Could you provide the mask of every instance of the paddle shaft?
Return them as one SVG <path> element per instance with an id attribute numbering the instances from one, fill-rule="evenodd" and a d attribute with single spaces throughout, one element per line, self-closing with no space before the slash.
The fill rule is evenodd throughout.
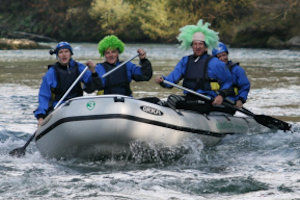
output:
<path id="1" fill-rule="evenodd" d="M 54 109 L 55 110 L 61 103 L 70 92 L 78 82 L 84 74 L 88 69 L 87 65 L 85 68 L 73 83 L 65 93 L 63 96 L 58 102 L 55 106 Z"/>
<path id="2" fill-rule="evenodd" d="M 166 80 L 162 81 L 166 84 L 167 84 L 180 89 L 183 90 L 184 90 L 200 97 L 204 99 L 204 100 L 211 101 L 211 98 L 208 97 L 204 95 L 190 89 L 184 87 L 177 84 L 175 84 Z M 244 110 L 238 108 L 233 106 L 234 105 L 228 104 L 230 103 L 223 102 L 224 105 L 229 107 L 235 110 L 237 110 L 245 114 L 249 115 L 254 116 L 254 114 L 248 110 L 247 110 L 243 108 Z"/>
<path id="3" fill-rule="evenodd" d="M 208 97 L 204 95 L 192 90 L 179 85 L 168 81 L 167 80 L 163 80 L 164 83 L 180 89 L 183 90 L 184 90 L 200 97 L 204 99 L 204 100 L 211 101 L 211 98 Z M 236 107 L 235 107 L 232 105 L 228 103 L 223 102 L 224 105 L 229 107 L 235 110 L 237 110 L 247 115 L 253 116 L 255 115 L 251 112 L 247 110 L 245 111 Z"/>
<path id="4" fill-rule="evenodd" d="M 193 94 L 201 97 L 205 100 L 209 101 L 213 100 L 211 98 L 199 93 L 195 91 L 179 85 L 168 81 L 167 80 L 163 80 L 163 83 L 167 84 L 182 90 L 189 92 Z"/>
<path id="5" fill-rule="evenodd" d="M 192 90 L 179 85 L 168 81 L 167 80 L 163 80 L 163 83 L 170 85 L 177 88 L 191 93 L 195 95 L 199 96 L 203 99 L 207 101 L 211 101 L 211 98 L 210 98 L 206 96 L 196 92 Z"/>
<path id="6" fill-rule="evenodd" d="M 275 128 L 280 129 L 286 131 L 286 130 L 290 130 L 291 126 L 289 123 L 279 120 L 269 116 L 263 115 L 257 115 L 255 114 L 243 107 L 242 108 L 238 108 L 231 104 L 223 101 L 223 105 L 232 109 L 238 111 L 254 118 L 256 122 L 257 122 L 260 124 L 270 128 Z M 202 98 L 202 99 L 207 101 L 211 101 L 211 98 L 192 90 L 179 85 L 173 83 L 166 80 L 163 80 L 163 83 L 167 84 L 180 89 L 189 92 Z"/>
<path id="7" fill-rule="evenodd" d="M 138 54 L 136 54 L 136 55 L 131 58 L 130 58 L 119 65 L 103 75 L 102 74 L 102 78 L 104 78 L 112 73 L 121 67 L 126 64 L 130 61 L 137 57 L 138 56 L 140 55 Z"/>

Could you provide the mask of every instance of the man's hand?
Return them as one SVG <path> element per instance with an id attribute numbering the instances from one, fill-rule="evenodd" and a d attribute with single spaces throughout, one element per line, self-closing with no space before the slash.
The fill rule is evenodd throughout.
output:
<path id="1" fill-rule="evenodd" d="M 95 70 L 96 65 L 93 61 L 89 60 L 86 62 L 86 64 L 89 68 L 89 70 L 93 73 L 97 72 Z"/>
<path id="2" fill-rule="evenodd" d="M 138 55 L 139 53 L 139 58 L 141 59 L 145 59 L 146 57 L 146 53 L 143 49 L 139 48 L 137 51 Z"/>
<path id="3" fill-rule="evenodd" d="M 156 76 L 155 81 L 155 82 L 159 84 L 163 82 L 164 80 L 162 76 Z"/>
<path id="4" fill-rule="evenodd" d="M 38 126 L 39 128 L 42 124 L 44 120 L 43 118 L 39 118 L 38 121 Z"/>
<path id="5" fill-rule="evenodd" d="M 239 108 L 240 108 L 244 105 L 243 104 L 241 100 L 237 100 L 235 106 Z"/>
<path id="6" fill-rule="evenodd" d="M 212 103 L 214 105 L 221 105 L 223 101 L 223 97 L 220 95 L 218 95 L 218 97 L 217 95 Z"/>

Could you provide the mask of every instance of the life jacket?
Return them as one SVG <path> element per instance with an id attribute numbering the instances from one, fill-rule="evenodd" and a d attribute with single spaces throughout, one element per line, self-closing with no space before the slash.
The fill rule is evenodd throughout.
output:
<path id="1" fill-rule="evenodd" d="M 237 63 L 234 63 L 230 61 L 226 64 L 227 68 L 231 71 L 229 72 L 232 72 L 232 68 L 237 65 L 239 65 L 238 61 Z"/>
<path id="2" fill-rule="evenodd" d="M 126 66 L 124 67 L 122 67 L 117 70 L 113 72 L 113 74 L 106 77 L 106 82 L 104 90 L 104 94 L 117 94 L 129 96 L 133 93 L 132 92 L 130 88 L 130 83 L 128 79 Z M 104 66 L 105 71 L 108 72 L 114 68 L 115 67 L 117 66 L 113 65 L 112 65 L 106 62 L 100 64 L 103 66 Z"/>
<path id="3" fill-rule="evenodd" d="M 230 71 L 232 75 L 232 70 L 234 66 L 239 65 L 239 63 L 234 63 L 230 61 L 230 63 L 229 61 L 226 65 L 229 70 L 230 70 Z M 233 86 L 233 87 L 235 95 L 238 95 L 239 88 L 238 87 L 235 83 Z"/>
<path id="4" fill-rule="evenodd" d="M 208 91 L 209 90 L 219 91 L 220 87 L 217 83 L 217 81 L 208 77 L 208 75 L 207 70 L 209 61 L 213 58 L 213 56 L 209 56 L 205 59 L 203 59 L 195 60 L 193 55 L 189 55 L 186 70 L 184 76 L 183 86 L 196 91 L 197 90 L 199 89 Z"/>
<path id="5" fill-rule="evenodd" d="M 62 68 L 60 64 L 58 63 L 53 64 L 55 65 L 49 65 L 48 68 L 49 70 L 52 66 L 55 72 L 57 84 L 56 88 L 51 88 L 52 97 L 51 98 L 51 106 L 54 101 L 59 101 L 74 82 L 80 74 L 78 65 L 75 61 L 75 67 L 69 68 Z M 75 97 L 83 96 L 83 92 L 80 81 L 79 83 L 78 81 L 77 83 L 70 92 L 65 98 L 64 101 Z"/>

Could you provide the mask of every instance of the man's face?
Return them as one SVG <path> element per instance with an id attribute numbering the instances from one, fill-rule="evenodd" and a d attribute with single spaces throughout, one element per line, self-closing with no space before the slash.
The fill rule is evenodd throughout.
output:
<path id="1" fill-rule="evenodd" d="M 115 64 L 117 62 L 119 54 L 119 52 L 120 51 L 116 50 L 107 49 L 104 54 L 106 62 L 108 62 L 110 64 Z"/>
<path id="2" fill-rule="evenodd" d="M 60 51 L 59 49 L 58 56 L 58 61 L 61 65 L 65 66 L 68 65 L 69 62 L 71 58 L 71 53 L 69 49 L 61 49 Z"/>
<path id="3" fill-rule="evenodd" d="M 227 52 L 223 52 L 216 55 L 216 57 L 220 60 L 226 63 L 228 62 L 228 56 Z"/>
<path id="4" fill-rule="evenodd" d="M 195 56 L 200 56 L 204 54 L 207 50 L 207 46 L 206 48 L 204 41 L 193 41 L 192 46 L 193 51 Z"/>

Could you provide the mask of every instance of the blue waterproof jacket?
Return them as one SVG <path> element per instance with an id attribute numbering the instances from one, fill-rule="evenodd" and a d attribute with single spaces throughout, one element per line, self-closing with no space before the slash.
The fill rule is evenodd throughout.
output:
<path id="1" fill-rule="evenodd" d="M 40 87 L 39 94 L 39 104 L 38 108 L 34 111 L 34 114 L 37 119 L 41 117 L 43 117 L 44 118 L 49 110 L 49 107 L 55 107 L 55 106 L 58 102 L 59 101 L 54 101 L 52 105 L 49 105 L 51 101 L 51 94 L 52 96 L 51 89 L 58 87 L 57 86 L 57 82 L 56 73 L 54 69 L 54 67 L 50 67 L 44 76 Z M 85 69 L 85 65 L 81 63 L 77 62 L 72 59 L 71 59 L 69 63 L 69 65 L 70 69 L 76 67 L 76 62 L 78 66 L 78 68 L 80 73 Z M 92 78 L 91 73 L 92 75 L 91 71 L 87 70 L 83 76 L 82 76 L 80 81 L 85 83 L 86 84 L 90 82 Z"/>
<path id="2" fill-rule="evenodd" d="M 109 75 L 107 77 L 103 78 L 101 77 L 106 73 L 107 73 L 103 64 L 99 63 L 97 64 L 95 69 L 98 75 L 102 80 L 101 85 L 98 85 L 97 89 L 106 91 L 109 86 L 108 84 L 108 80 L 109 80 L 109 84 L 113 85 L 119 81 L 120 80 L 116 80 L 116 77 L 124 76 L 127 75 L 127 77 L 122 77 L 122 79 L 127 81 L 128 83 L 128 87 L 129 87 L 129 83 L 133 80 L 138 81 L 147 81 L 151 79 L 152 75 L 152 67 L 150 61 L 147 59 L 141 59 L 140 62 L 141 67 L 140 67 L 135 64 L 131 62 L 126 63 L 126 64 L 119 69 L 113 72 Z M 129 88 L 130 92 L 130 94 L 128 94 L 124 93 L 124 89 L 120 84 L 120 88 L 114 88 L 114 94 L 129 95 L 131 95 L 131 92 L 130 88 Z M 114 67 L 115 67 L 121 64 L 120 60 L 114 65 L 110 65 Z M 123 70 L 121 68 L 125 68 L 126 72 L 127 73 L 122 73 Z M 108 65 L 110 64 L 106 63 L 104 63 Z M 105 94 L 110 94 L 106 92 Z"/>
<path id="3" fill-rule="evenodd" d="M 234 101 L 240 100 L 244 103 L 246 102 L 250 88 L 250 83 L 248 79 L 244 69 L 241 67 L 240 67 L 238 63 L 235 64 L 231 61 L 230 60 L 227 64 L 231 72 L 233 80 L 233 86 L 238 88 L 238 94 L 235 96 L 230 96 L 229 98 Z"/>
<path id="4" fill-rule="evenodd" d="M 232 78 L 230 73 L 228 69 L 224 63 L 215 57 L 212 57 L 208 63 L 207 74 L 208 74 L 208 78 L 212 79 L 217 80 L 220 85 L 220 94 L 225 97 L 227 96 L 228 92 L 232 86 Z M 173 71 L 167 76 L 162 77 L 168 81 L 175 83 L 178 83 L 184 76 L 187 66 L 188 60 L 188 56 L 184 56 L 178 63 L 175 67 Z M 211 90 L 202 90 L 200 89 L 196 92 L 203 94 L 212 98 L 214 98 L 218 95 L 215 91 Z M 200 57 L 200 59 L 204 59 L 208 58 L 209 54 L 205 54 Z M 171 87 L 171 86 L 164 84 L 160 84 L 164 87 Z M 186 90 L 183 94 L 187 94 Z"/>

